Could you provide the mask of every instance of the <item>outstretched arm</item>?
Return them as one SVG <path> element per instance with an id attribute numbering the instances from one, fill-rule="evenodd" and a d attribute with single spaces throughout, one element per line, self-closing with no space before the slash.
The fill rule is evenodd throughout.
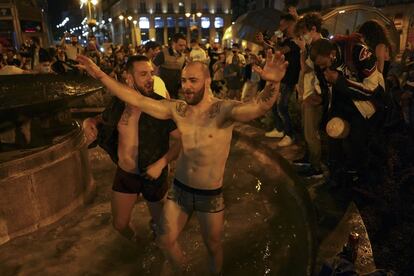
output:
<path id="1" fill-rule="evenodd" d="M 121 83 L 110 77 L 105 73 L 95 64 L 87 57 L 79 54 L 77 59 L 80 63 L 79 67 L 87 71 L 90 75 L 96 79 L 100 80 L 108 89 L 111 93 L 119 98 L 123 101 L 133 106 L 137 107 L 144 112 L 156 118 L 161 119 L 170 119 L 172 116 L 171 106 L 169 102 L 164 100 L 162 101 L 158 101 L 144 96 L 137 91 Z"/>
<path id="2" fill-rule="evenodd" d="M 274 55 L 269 50 L 267 54 L 266 63 L 263 69 L 257 66 L 253 69 L 260 74 L 261 78 L 268 82 L 263 91 L 257 96 L 255 101 L 244 103 L 237 103 L 232 105 L 229 116 L 233 121 L 246 122 L 262 116 L 271 108 L 279 96 L 280 82 L 283 78 L 285 74 L 287 66 L 287 62 L 284 60 L 284 56 L 279 52 Z"/>

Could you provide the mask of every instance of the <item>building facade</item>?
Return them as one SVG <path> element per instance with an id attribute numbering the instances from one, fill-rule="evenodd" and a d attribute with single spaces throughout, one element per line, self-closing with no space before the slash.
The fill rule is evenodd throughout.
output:
<path id="1" fill-rule="evenodd" d="M 45 47 L 50 44 L 48 28 L 46 21 L 45 12 L 38 4 L 36 0 L 22 0 L 18 1 L 8 0 L 0 0 L 0 42 L 7 47 L 19 48 L 26 41 L 33 37 L 39 38 L 41 45 Z"/>
<path id="2" fill-rule="evenodd" d="M 102 0 L 102 15 L 101 22 L 105 22 L 104 27 L 109 33 L 113 43 L 120 44 L 129 44 L 138 45 L 149 40 L 157 41 L 162 44 L 167 44 L 168 42 L 175 33 L 180 32 L 186 35 L 188 40 L 195 38 L 205 43 L 220 42 L 226 28 L 231 25 L 231 0 L 174 0 L 176 1 L 168 0 Z"/>

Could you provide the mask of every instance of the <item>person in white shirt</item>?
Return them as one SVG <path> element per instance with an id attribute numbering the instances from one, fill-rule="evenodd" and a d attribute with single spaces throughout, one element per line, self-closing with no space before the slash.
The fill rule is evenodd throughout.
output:
<path id="1" fill-rule="evenodd" d="M 83 53 L 83 48 L 78 42 L 78 37 L 75 35 L 70 35 L 71 41 L 70 45 L 65 43 L 65 37 L 66 39 L 67 35 L 66 33 L 65 36 L 62 40 L 61 42 L 61 46 L 63 47 L 66 54 L 68 60 L 72 60 L 75 61 L 78 55 Z"/>
<path id="2" fill-rule="evenodd" d="M 233 56 L 238 56 L 240 64 L 243 66 L 247 65 L 246 64 L 245 56 L 240 53 L 239 45 L 237 43 L 233 43 L 231 53 L 227 56 L 226 60 L 226 64 L 232 64 L 233 58 Z"/>
<path id="3" fill-rule="evenodd" d="M 206 53 L 199 45 L 199 43 L 197 39 L 192 39 L 190 43 L 191 43 L 190 61 L 199 61 L 206 64 L 208 63 L 208 58 Z"/>

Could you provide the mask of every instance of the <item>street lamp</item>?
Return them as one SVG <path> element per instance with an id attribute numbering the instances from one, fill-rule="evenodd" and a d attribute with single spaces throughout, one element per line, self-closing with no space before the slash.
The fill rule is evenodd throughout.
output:
<path id="1" fill-rule="evenodd" d="M 186 14 L 185 12 L 185 16 L 190 19 L 191 16 L 191 19 L 189 23 L 190 30 L 191 34 L 191 38 L 195 38 L 195 35 L 198 39 L 199 35 L 199 31 L 198 26 L 196 19 L 196 15 L 199 19 L 202 15 L 202 13 L 200 12 L 195 13 L 191 13 L 187 12 Z"/>
<path id="2" fill-rule="evenodd" d="M 92 16 L 92 6 L 94 6 L 94 7 L 98 4 L 98 0 L 80 0 L 80 4 L 81 4 L 80 8 L 82 9 L 84 5 L 87 5 L 88 9 L 88 25 L 90 28 L 91 30 L 96 24 L 96 19 L 93 19 Z"/>

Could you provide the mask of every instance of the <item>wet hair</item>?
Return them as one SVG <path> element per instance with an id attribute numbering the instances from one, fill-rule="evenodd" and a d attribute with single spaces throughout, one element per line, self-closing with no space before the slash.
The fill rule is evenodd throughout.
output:
<path id="1" fill-rule="evenodd" d="M 161 46 L 158 42 L 152 41 L 148 41 L 144 46 L 145 52 L 147 52 L 152 49 L 156 49 L 157 47 L 161 47 Z"/>
<path id="2" fill-rule="evenodd" d="M 172 40 L 172 41 L 176 43 L 180 39 L 186 40 L 186 36 L 184 34 L 180 33 L 177 33 L 173 35 Z"/>
<path id="3" fill-rule="evenodd" d="M 187 63 L 183 69 L 184 70 L 189 67 L 197 65 L 201 66 L 202 71 L 204 75 L 206 78 L 210 78 L 210 72 L 208 67 L 205 63 L 198 61 L 193 61 L 188 63 Z"/>
<path id="4" fill-rule="evenodd" d="M 311 27 L 315 27 L 317 32 L 319 33 L 321 32 L 322 24 L 322 18 L 320 14 L 321 13 L 313 12 L 309 12 L 311 13 L 306 13 L 302 19 L 304 23 L 304 27 L 309 31 L 313 28 Z"/>
<path id="5" fill-rule="evenodd" d="M 392 50 L 392 45 L 391 40 L 390 40 L 388 31 L 386 29 L 383 24 L 376 20 L 372 19 L 373 20 L 369 20 L 364 23 L 359 27 L 358 32 L 359 33 L 364 37 L 367 44 L 371 49 L 371 50 L 375 51 L 377 45 L 382 43 Z"/>
<path id="6" fill-rule="evenodd" d="M 280 20 L 283 20 L 289 22 L 296 22 L 296 18 L 291 14 L 287 13 L 285 13 L 280 16 Z"/>
<path id="7" fill-rule="evenodd" d="M 319 56 L 329 56 L 334 49 L 335 51 L 335 47 L 334 44 L 330 41 L 326 39 L 320 39 L 312 43 L 312 45 L 310 53 L 310 57 L 312 61 L 315 61 L 318 55 Z"/>
<path id="8" fill-rule="evenodd" d="M 149 58 L 143 55 L 133 55 L 135 56 L 130 56 L 127 61 L 125 69 L 130 73 L 132 73 L 134 68 L 134 63 L 139 62 L 150 62 Z"/>

